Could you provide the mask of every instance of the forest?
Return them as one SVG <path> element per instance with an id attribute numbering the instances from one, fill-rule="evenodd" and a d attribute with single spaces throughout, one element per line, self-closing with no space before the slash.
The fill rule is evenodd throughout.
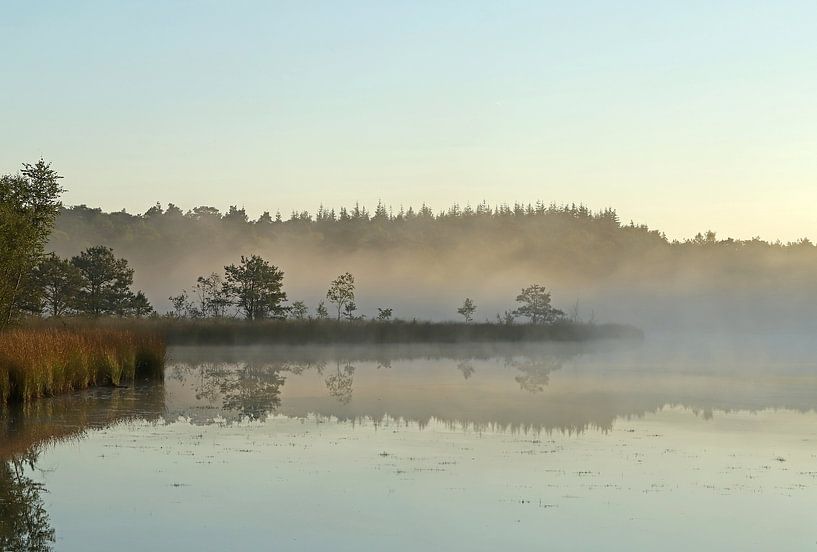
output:
<path id="1" fill-rule="evenodd" d="M 244 208 L 232 206 L 224 212 L 206 205 L 184 211 L 172 204 L 156 204 L 142 213 L 108 212 L 86 206 L 64 206 L 57 201 L 47 207 L 52 230 L 40 238 L 44 260 L 31 268 L 32 281 L 42 283 L 61 271 L 68 284 L 79 285 L 79 295 L 70 310 L 79 313 L 145 316 L 152 311 L 188 317 L 202 314 L 202 293 L 225 292 L 230 267 L 240 266 L 240 259 L 256 259 L 287 275 L 278 291 L 287 297 L 286 309 L 272 316 L 316 316 L 327 295 L 327 286 L 341 274 L 352 274 L 359 292 L 350 312 L 343 313 L 346 304 L 337 304 L 336 317 L 377 319 L 387 312 L 392 319 L 461 320 L 465 298 L 477 306 L 468 317 L 481 322 L 503 319 L 519 307 L 513 298 L 533 284 L 546 286 L 555 307 L 576 320 L 621 321 L 642 326 L 717 324 L 732 325 L 807 323 L 817 302 L 817 247 L 807 238 L 792 242 L 720 238 L 710 229 L 684 240 L 669 240 L 662 232 L 631 221 L 623 222 L 612 207 L 594 211 L 582 204 L 558 205 L 541 201 L 531 204 L 458 206 L 436 211 L 427 206 L 392 208 L 380 202 L 371 211 L 360 205 L 336 209 L 319 206 L 315 213 L 267 211 L 252 220 Z M 67 307 L 45 293 L 26 309 L 56 315 Z M 92 273 L 107 272 L 106 297 L 96 297 L 87 284 Z M 235 284 L 229 310 L 225 298 L 214 297 L 211 314 L 241 316 L 235 309 Z M 276 203 L 273 188 L 268 199 L 258 203 Z M 22 175 L 6 175 L 8 182 Z M 12 286 L 11 275 L 3 283 Z"/>
<path id="2" fill-rule="evenodd" d="M 393 209 L 379 203 L 372 212 L 359 205 L 336 210 L 319 207 L 315 213 L 295 212 L 286 217 L 266 212 L 252 221 L 243 208 L 233 206 L 223 213 L 212 207 L 198 207 L 185 212 L 174 205 L 155 205 L 143 213 L 107 212 L 81 205 L 61 208 L 48 248 L 67 257 L 99 243 L 113 248 L 137 269 L 136 282 L 158 310 L 173 310 L 169 298 L 194 285 L 196 278 L 235 262 L 237 255 L 260 255 L 288 273 L 287 291 L 293 300 L 304 300 L 312 310 L 323 297 L 326 286 L 339 272 L 352 272 L 367 292 L 357 304 L 370 319 L 385 305 L 393 308 L 396 317 L 444 320 L 459 319 L 456 310 L 467 296 L 482 306 L 476 319 L 490 320 L 513 308 L 514 291 L 540 281 L 553 290 L 555 303 L 564 311 L 579 311 L 580 318 L 622 321 L 648 327 L 679 323 L 689 326 L 704 321 L 731 324 L 781 324 L 792 314 L 802 321 L 811 307 L 817 305 L 817 247 L 807 238 L 788 243 L 718 238 L 714 231 L 704 231 L 685 240 L 669 240 L 660 231 L 630 221 L 622 222 L 613 208 L 594 211 L 583 205 L 536 204 L 456 206 L 437 212 L 428 207 Z"/>

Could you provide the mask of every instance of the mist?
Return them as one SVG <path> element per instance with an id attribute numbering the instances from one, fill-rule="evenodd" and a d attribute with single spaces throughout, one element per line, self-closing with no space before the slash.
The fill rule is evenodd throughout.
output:
<path id="1" fill-rule="evenodd" d="M 168 297 L 192 286 L 197 276 L 218 272 L 244 255 L 259 254 L 285 271 L 284 285 L 290 301 L 304 300 L 312 311 L 333 278 L 347 270 L 356 276 L 360 313 L 371 317 L 378 307 L 390 306 L 401 319 L 440 320 L 457 319 L 456 308 L 467 295 L 477 303 L 476 320 L 495 320 L 496 315 L 512 309 L 519 289 L 534 282 L 544 284 L 552 291 L 554 304 L 570 315 L 584 320 L 629 323 L 648 331 L 809 331 L 815 327 L 813 313 L 817 304 L 817 249 L 808 239 L 789 244 L 721 239 L 712 231 L 684 241 L 668 241 L 660 231 L 631 223 L 623 225 L 612 208 L 594 213 L 582 206 L 539 205 L 463 208 L 457 206 L 437 215 L 426 208 L 392 213 L 380 204 L 373 214 L 359 207 L 337 213 L 321 208 L 316 215 L 295 212 L 286 220 L 265 215 L 251 222 L 242 209 L 233 208 L 225 215 L 211 208 L 198 208 L 185 214 L 172 205 L 165 209 L 157 206 L 143 214 L 107 213 L 82 206 L 63 209 L 49 247 L 59 255 L 70 256 L 91 245 L 109 245 L 135 269 L 135 285 L 144 290 L 159 312 L 169 309 Z"/>

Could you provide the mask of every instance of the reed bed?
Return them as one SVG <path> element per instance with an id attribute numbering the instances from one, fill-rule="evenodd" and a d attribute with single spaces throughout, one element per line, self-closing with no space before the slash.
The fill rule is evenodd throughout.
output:
<path id="1" fill-rule="evenodd" d="M 160 377 L 163 371 L 165 352 L 165 341 L 157 333 L 114 329 L 92 328 L 25 328 L 0 332 L 0 406 L 12 402 L 22 402 L 101 385 L 126 385 L 138 379 Z"/>

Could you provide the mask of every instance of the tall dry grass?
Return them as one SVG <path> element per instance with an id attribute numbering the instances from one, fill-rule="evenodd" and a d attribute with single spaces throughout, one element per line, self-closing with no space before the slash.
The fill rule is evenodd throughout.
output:
<path id="1" fill-rule="evenodd" d="M 22 402 L 99 385 L 121 385 L 132 382 L 136 379 L 161 376 L 165 357 L 165 344 L 163 338 L 154 333 L 94 328 L 72 329 L 45 328 L 11 329 L 0 334 L 0 405 L 10 402 Z"/>

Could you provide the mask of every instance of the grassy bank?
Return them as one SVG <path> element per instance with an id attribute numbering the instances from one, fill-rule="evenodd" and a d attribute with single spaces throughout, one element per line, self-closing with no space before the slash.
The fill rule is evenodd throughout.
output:
<path id="1" fill-rule="evenodd" d="M 164 339 L 154 332 L 122 329 L 107 329 L 99 327 L 55 328 L 45 326 L 11 330 L 0 333 L 0 405 L 12 402 L 23 402 L 99 385 L 117 385 L 128 384 L 136 379 L 161 376 L 164 364 L 165 350 Z"/>
<path id="2" fill-rule="evenodd" d="M 165 336 L 170 344 L 196 344 L 201 343 L 227 345 L 266 344 L 300 345 L 305 344 L 390 344 L 413 343 L 474 343 L 497 342 L 586 341 L 599 339 L 640 338 L 643 332 L 631 326 L 616 324 L 596 324 L 561 322 L 547 325 L 437 322 L 397 321 L 384 322 L 378 321 L 290 320 L 247 321 L 230 319 L 210 320 L 172 320 L 144 321 Z"/>

